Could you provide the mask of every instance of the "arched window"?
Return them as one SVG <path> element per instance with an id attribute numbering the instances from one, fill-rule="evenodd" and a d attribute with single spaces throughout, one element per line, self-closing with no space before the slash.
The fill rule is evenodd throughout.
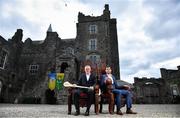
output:
<path id="1" fill-rule="evenodd" d="M 100 55 L 95 54 L 91 54 L 86 56 L 86 60 L 90 60 L 92 63 L 96 64 L 100 62 Z"/>
<path id="2" fill-rule="evenodd" d="M 171 85 L 170 85 L 172 93 L 172 95 L 176 96 L 180 95 L 179 93 L 178 86 L 175 84 Z"/>
<path id="3" fill-rule="evenodd" d="M 90 59 L 94 64 L 96 62 L 97 58 L 97 56 L 96 55 L 92 55 L 91 54 Z"/>

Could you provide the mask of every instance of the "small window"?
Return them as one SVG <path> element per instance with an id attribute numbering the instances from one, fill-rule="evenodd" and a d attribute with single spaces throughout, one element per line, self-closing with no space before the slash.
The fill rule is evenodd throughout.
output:
<path id="1" fill-rule="evenodd" d="M 97 40 L 95 39 L 90 39 L 89 42 L 89 50 L 96 50 L 97 48 Z"/>
<path id="2" fill-rule="evenodd" d="M 87 55 L 86 58 L 86 60 L 90 60 L 92 63 L 97 64 L 100 62 L 100 55 L 94 54 L 90 54 L 92 55 Z"/>
<path id="3" fill-rule="evenodd" d="M 97 25 L 90 25 L 89 28 L 89 33 L 92 34 L 96 34 L 97 32 Z"/>
<path id="4" fill-rule="evenodd" d="M 96 63 L 97 59 L 96 55 L 91 55 L 90 58 L 91 62 Z"/>
<path id="5" fill-rule="evenodd" d="M 171 85 L 172 94 L 175 96 L 178 96 L 179 94 L 178 86 L 175 84 L 173 85 Z"/>
<path id="6" fill-rule="evenodd" d="M 74 49 L 70 47 L 69 46 L 66 50 L 67 55 L 68 54 L 70 54 L 74 55 Z"/>
<path id="7" fill-rule="evenodd" d="M 29 69 L 30 74 L 34 75 L 35 74 L 38 72 L 39 66 L 40 65 L 31 65 L 30 64 Z"/>
<path id="8" fill-rule="evenodd" d="M 7 59 L 7 52 L 4 50 L 0 50 L 0 68 L 3 69 L 5 68 L 5 66 Z"/>

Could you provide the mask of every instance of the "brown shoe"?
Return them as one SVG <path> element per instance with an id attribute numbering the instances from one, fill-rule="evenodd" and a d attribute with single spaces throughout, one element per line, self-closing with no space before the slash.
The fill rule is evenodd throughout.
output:
<path id="1" fill-rule="evenodd" d="M 128 110 L 127 109 L 126 114 L 137 114 L 137 112 L 133 112 L 132 110 Z"/>
<path id="2" fill-rule="evenodd" d="M 112 111 L 108 112 L 112 115 L 115 113 Z"/>
<path id="3" fill-rule="evenodd" d="M 89 111 L 86 111 L 84 115 L 87 116 L 89 116 Z"/>
<path id="4" fill-rule="evenodd" d="M 123 114 L 120 109 L 119 111 L 117 111 L 118 116 L 119 115 L 123 115 Z"/>
<path id="5" fill-rule="evenodd" d="M 76 111 L 74 115 L 76 116 L 80 115 L 80 111 Z"/>

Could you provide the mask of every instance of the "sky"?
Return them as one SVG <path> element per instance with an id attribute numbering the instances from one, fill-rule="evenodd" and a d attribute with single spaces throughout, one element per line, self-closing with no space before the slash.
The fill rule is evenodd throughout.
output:
<path id="1" fill-rule="evenodd" d="M 160 72 L 160 68 L 177 69 L 177 66 L 180 65 L 180 0 L 0 0 L 0 35 L 6 39 L 8 39 L 13 36 L 17 29 L 23 29 L 23 41 L 30 37 L 33 40 L 44 40 L 46 36 L 46 32 L 50 24 L 52 25 L 52 30 L 57 32 L 60 38 L 64 39 L 69 38 L 76 38 L 76 28 L 77 18 L 78 12 L 82 12 L 86 15 L 90 15 L 97 16 L 102 15 L 104 9 L 104 5 L 108 3 L 111 13 L 111 18 L 116 18 L 117 20 L 118 46 L 119 45 L 120 72 L 122 80 L 132 83 L 134 82 L 134 77 L 154 77 L 158 78 L 161 77 Z"/>

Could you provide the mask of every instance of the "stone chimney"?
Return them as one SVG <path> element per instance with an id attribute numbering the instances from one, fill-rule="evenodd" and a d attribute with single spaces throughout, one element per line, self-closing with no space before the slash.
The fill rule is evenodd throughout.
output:
<path id="1" fill-rule="evenodd" d="M 161 76 L 163 79 L 168 77 L 167 71 L 168 70 L 164 68 L 160 68 Z"/>
<path id="2" fill-rule="evenodd" d="M 103 15 L 105 19 L 110 19 L 110 14 L 109 5 L 107 4 L 105 4 L 105 7 L 103 8 L 105 8 L 103 12 Z"/>
<path id="3" fill-rule="evenodd" d="M 17 29 L 17 30 L 12 38 L 12 41 L 16 43 L 22 43 L 23 31 L 22 29 Z"/>

